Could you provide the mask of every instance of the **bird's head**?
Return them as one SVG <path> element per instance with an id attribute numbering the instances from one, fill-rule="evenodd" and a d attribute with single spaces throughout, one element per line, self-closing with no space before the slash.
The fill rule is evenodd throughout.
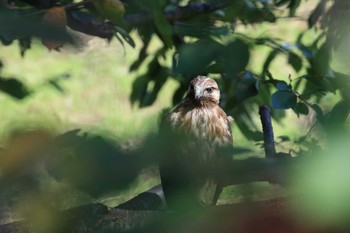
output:
<path id="1" fill-rule="evenodd" d="M 220 91 L 216 82 L 212 79 L 208 77 L 204 76 L 198 76 L 192 80 L 189 87 L 188 92 L 186 97 L 193 101 L 195 101 L 199 103 L 206 103 L 219 104 L 220 96 Z"/>

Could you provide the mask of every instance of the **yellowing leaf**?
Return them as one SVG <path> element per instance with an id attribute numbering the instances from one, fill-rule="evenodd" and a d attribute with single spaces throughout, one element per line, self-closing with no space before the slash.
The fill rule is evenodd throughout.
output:
<path id="1" fill-rule="evenodd" d="M 44 23 L 56 29 L 60 29 L 64 31 L 66 29 L 67 21 L 66 13 L 64 7 L 54 7 L 47 10 L 43 17 L 43 23 Z M 57 49 L 58 47 L 62 46 L 64 42 L 63 41 L 47 39 L 42 39 L 42 44 L 48 48 L 49 50 L 53 49 Z"/>
<path id="2" fill-rule="evenodd" d="M 122 23 L 125 10 L 124 6 L 122 2 L 118 0 L 93 0 L 92 2 L 97 11 L 100 15 L 102 17 L 109 20 L 110 21 L 116 25 L 120 25 Z"/>

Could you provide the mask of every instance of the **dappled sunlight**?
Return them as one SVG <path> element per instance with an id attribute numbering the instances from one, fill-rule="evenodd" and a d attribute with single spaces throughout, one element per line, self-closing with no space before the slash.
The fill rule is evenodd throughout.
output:
<path id="1" fill-rule="evenodd" d="M 348 232 L 350 211 L 349 198 L 349 150 L 350 108 L 348 55 L 350 38 L 348 28 L 350 3 L 346 0 L 271 1 L 249 0 L 242 1 L 162 0 L 158 1 L 136 0 L 94 0 L 14 1 L 0 1 L 0 151 L 0 232 L 77 233 L 106 232 L 170 232 L 305 233 Z"/>

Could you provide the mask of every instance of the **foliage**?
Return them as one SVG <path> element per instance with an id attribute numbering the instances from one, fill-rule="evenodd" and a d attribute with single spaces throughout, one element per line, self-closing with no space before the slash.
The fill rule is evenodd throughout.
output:
<path id="1" fill-rule="evenodd" d="M 238 32 L 237 25 L 241 24 L 245 27 L 262 25 L 266 22 L 276 23 L 283 18 L 294 18 L 298 8 L 303 5 L 302 1 L 288 0 L 260 1 L 256 0 L 242 1 L 168 1 L 164 0 L 154 1 L 125 1 L 113 0 L 97 1 L 91 0 L 76 2 L 69 0 L 15 1 L 2 2 L 0 38 L 5 46 L 17 39 L 23 55 L 30 47 L 32 37 L 41 38 L 43 45 L 50 49 L 58 49 L 65 43 L 78 43 L 66 28 L 111 40 L 114 36 L 122 43 L 126 42 L 134 47 L 134 41 L 128 34 L 135 29 L 143 44 L 139 52 L 139 57 L 130 67 L 130 71 L 137 71 L 143 63 L 149 68 L 135 80 L 130 98 L 131 103 L 144 107 L 152 105 L 157 98 L 160 91 L 168 79 L 175 79 L 179 85 L 173 96 L 173 104 L 178 103 L 186 91 L 189 80 L 199 74 L 209 74 L 219 79 L 223 94 L 222 103 L 223 108 L 235 117 L 238 126 L 247 139 L 262 140 L 255 132 L 256 128 L 252 120 L 252 110 L 261 104 L 267 104 L 273 107 L 273 117 L 278 120 L 285 115 L 279 109 L 291 109 L 299 115 L 315 112 L 318 120 L 329 119 L 319 103 L 324 95 L 339 91 L 342 101 L 348 103 L 348 98 L 345 90 L 348 86 L 347 76 L 336 72 L 330 68 L 331 54 L 347 33 L 345 24 L 347 16 L 346 11 L 347 1 L 336 1 L 329 4 L 324 0 L 320 0 L 308 17 L 309 28 L 298 35 L 294 43 L 287 42 L 285 38 L 275 38 L 271 36 L 252 37 Z M 285 56 L 289 64 L 296 72 L 287 80 L 269 72 L 270 65 L 276 59 L 280 59 Z M 247 68 L 253 52 L 260 47 L 270 48 L 270 53 L 261 65 L 262 69 L 260 73 L 254 73 Z M 148 49 L 153 36 L 159 37 L 163 44 L 155 53 L 149 54 Z M 303 38 L 305 33 L 313 28 L 319 30 L 318 36 L 312 41 L 305 42 Z M 21 84 L 11 85 L 3 83 L 0 88 L 5 92 L 12 93 L 9 89 L 17 88 L 16 93 L 23 89 Z M 170 53 L 173 58 L 171 67 L 162 63 L 161 59 Z M 338 14 L 344 15 L 343 19 L 336 18 Z"/>
<path id="2" fill-rule="evenodd" d="M 175 80 L 178 84 L 172 99 L 173 104 L 178 103 L 187 91 L 189 81 L 198 74 L 211 76 L 217 79 L 222 92 L 221 104 L 225 111 L 234 116 L 236 124 L 241 132 L 250 140 L 262 142 L 262 135 L 254 120 L 259 105 L 266 104 L 271 108 L 273 118 L 278 121 L 286 116 L 285 110 L 289 109 L 299 116 L 304 115 L 315 116 L 314 123 L 322 127 L 328 137 L 346 131 L 346 120 L 350 112 L 349 75 L 332 67 L 332 62 L 339 51 L 346 54 L 346 42 L 349 35 L 348 26 L 350 3 L 346 0 L 331 1 L 319 0 L 314 9 L 306 15 L 297 15 L 298 10 L 307 2 L 299 0 L 220 0 L 216 1 L 184 0 L 84 0 L 80 1 L 66 0 L 10 0 L 0 2 L 0 40 L 5 47 L 17 40 L 22 56 L 31 48 L 31 43 L 34 38 L 40 39 L 44 47 L 57 50 L 66 45 L 80 45 L 74 35 L 74 31 L 111 40 L 115 38 L 121 43 L 135 47 L 134 38 L 129 35 L 133 33 L 142 44 L 138 57 L 129 67 L 130 72 L 141 73 L 133 83 L 129 102 L 142 108 L 150 106 L 159 98 L 159 93 L 169 80 Z M 119 156 L 130 165 L 129 159 L 123 151 L 111 147 L 99 138 L 85 139 L 85 143 L 74 150 L 79 152 L 77 156 L 84 154 L 86 163 L 80 163 L 83 159 L 71 162 L 72 157 L 62 158 L 52 165 L 50 172 L 62 179 L 68 178 L 71 183 L 94 196 L 107 192 L 112 183 L 120 185 L 122 189 L 134 179 L 144 165 L 135 163 L 138 157 L 132 159 L 135 166 L 127 173 L 119 174 L 118 171 L 123 171 L 124 163 L 118 160 Z M 304 29 L 294 38 L 277 38 L 272 35 L 254 36 L 241 32 L 240 28 L 261 27 L 266 24 L 276 24 L 282 20 L 295 20 L 301 18 L 308 23 L 308 28 Z M 287 136 L 281 138 L 282 141 L 292 141 L 297 145 L 295 153 L 299 155 L 319 152 L 322 141 L 309 135 L 300 135 L 293 140 Z M 0 72 L 0 90 L 18 99 L 23 99 L 31 93 L 20 80 L 10 77 L 3 77 Z M 286 66 L 295 71 L 287 77 L 281 77 L 280 74 L 271 73 L 271 67 L 274 62 L 281 59 L 286 59 Z M 262 48 L 268 51 L 266 58 L 253 70 L 250 65 L 256 52 Z M 161 40 L 161 45 L 153 53 L 149 50 L 154 36 Z M 337 103 L 323 105 L 324 98 L 334 94 L 338 96 Z M 107 167 L 106 171 L 95 171 L 90 175 L 91 166 L 96 164 Z M 100 157 L 95 157 L 101 145 L 107 152 Z M 119 163 L 119 170 L 115 172 L 109 164 Z M 311 39 L 306 36 L 311 31 L 315 33 Z M 95 178 L 87 181 L 81 178 L 88 176 Z M 171 64 L 163 61 L 170 56 Z M 118 156 L 113 158 L 107 156 L 114 153 Z M 147 67 L 143 74 L 140 67 Z M 109 180 L 111 173 L 116 176 Z M 315 128 L 311 125 L 310 132 Z"/>

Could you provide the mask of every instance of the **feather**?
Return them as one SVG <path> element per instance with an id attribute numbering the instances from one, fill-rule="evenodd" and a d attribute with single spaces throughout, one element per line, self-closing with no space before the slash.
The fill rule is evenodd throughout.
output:
<path id="1" fill-rule="evenodd" d="M 169 206 L 173 207 L 181 205 L 188 205 L 199 206 L 216 204 L 223 187 L 211 172 L 216 169 L 218 169 L 232 159 L 229 148 L 232 148 L 232 136 L 230 124 L 232 117 L 228 117 L 224 111 L 219 105 L 220 93 L 217 83 L 213 79 L 203 76 L 198 76 L 191 81 L 186 98 L 172 110 L 166 114 L 160 126 L 160 136 L 166 141 L 168 153 L 162 156 L 160 163 L 160 175 L 165 197 Z"/>

